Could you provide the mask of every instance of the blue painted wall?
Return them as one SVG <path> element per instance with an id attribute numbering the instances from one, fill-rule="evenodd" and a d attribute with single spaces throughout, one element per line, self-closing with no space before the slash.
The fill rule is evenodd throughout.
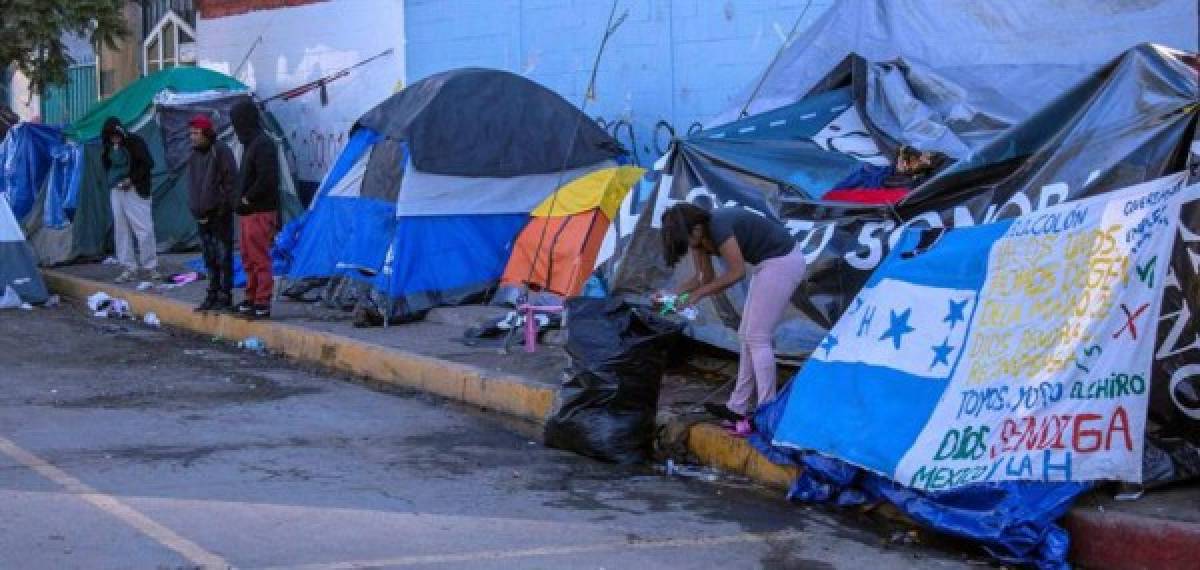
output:
<path id="1" fill-rule="evenodd" d="M 800 31 L 817 19 L 835 0 L 618 0 L 618 14 L 628 9 L 628 17 L 610 41 L 598 70 L 595 99 L 587 103 L 587 114 L 610 121 L 624 119 L 633 124 L 639 158 L 645 166 L 657 157 L 653 140 L 655 123 L 665 119 L 682 134 L 693 122 L 701 122 L 737 103 L 734 98 L 746 90 L 768 64 L 802 12 Z M 574 104 L 582 105 L 593 62 L 611 6 L 609 0 L 405 0 L 407 77 L 409 84 L 434 73 L 458 67 L 477 66 L 505 69 L 523 74 L 557 91 Z M 667 136 L 660 133 L 658 147 L 666 148 Z M 631 147 L 628 134 L 621 132 L 620 141 Z"/>

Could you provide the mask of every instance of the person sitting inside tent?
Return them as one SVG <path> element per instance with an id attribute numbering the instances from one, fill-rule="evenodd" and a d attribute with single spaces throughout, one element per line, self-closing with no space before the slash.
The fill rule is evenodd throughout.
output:
<path id="1" fill-rule="evenodd" d="M 939 170 L 948 162 L 948 157 L 942 153 L 931 151 L 921 151 L 909 146 L 902 146 L 897 150 L 896 167 L 865 164 L 858 170 L 839 182 L 821 198 L 825 200 L 873 204 L 889 204 L 896 203 L 912 189 L 917 187 Z"/>
<path id="2" fill-rule="evenodd" d="M 237 314 L 254 319 L 269 319 L 273 282 L 270 249 L 279 226 L 279 189 L 280 173 L 275 144 L 261 128 L 258 108 L 251 102 L 243 101 L 230 110 L 230 119 L 237 137 L 244 148 L 239 174 L 239 199 L 235 210 L 239 217 L 240 242 L 243 264 L 246 277 L 245 299 L 235 307 Z"/>
<path id="3" fill-rule="evenodd" d="M 707 297 L 719 294 L 743 279 L 747 272 L 747 262 L 755 266 L 750 282 L 739 330 L 741 345 L 737 380 L 727 405 L 705 404 L 710 413 L 733 424 L 735 432 L 744 436 L 752 430 L 746 417 L 776 394 L 776 361 L 772 344 L 774 333 L 796 288 L 805 277 L 806 263 L 800 247 L 783 225 L 741 208 L 722 208 L 711 213 L 692 204 L 682 203 L 668 208 L 662 215 L 662 249 L 666 263 L 673 267 L 690 251 L 695 270 L 694 276 L 679 288 L 675 309 L 682 309 Z M 721 275 L 715 275 L 711 258 L 714 254 L 722 259 L 725 269 Z M 752 402 L 752 396 L 757 389 L 757 402 Z"/>
<path id="4" fill-rule="evenodd" d="M 152 215 L 152 178 L 153 160 L 143 139 L 136 134 L 127 132 L 117 117 L 108 117 L 102 128 L 102 139 L 105 145 L 101 156 L 106 178 L 106 187 L 111 191 L 110 195 L 117 260 L 125 269 L 115 280 L 119 284 L 137 279 L 139 270 L 144 270 L 150 280 L 157 281 L 163 277 L 158 273 L 157 248 Z"/>
<path id="5" fill-rule="evenodd" d="M 188 122 L 193 151 L 187 162 L 189 197 L 189 208 L 196 221 L 202 250 L 202 255 L 209 280 L 206 298 L 195 310 L 199 312 L 213 310 L 232 310 L 232 293 L 234 276 L 233 253 L 235 190 L 237 166 L 231 149 L 217 138 L 213 123 L 207 115 L 197 114 Z"/>

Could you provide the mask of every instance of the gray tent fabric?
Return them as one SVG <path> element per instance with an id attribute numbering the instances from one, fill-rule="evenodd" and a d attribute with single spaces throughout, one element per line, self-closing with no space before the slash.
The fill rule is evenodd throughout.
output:
<path id="1" fill-rule="evenodd" d="M 430 174 L 411 167 L 406 169 L 396 202 L 398 216 L 439 216 L 505 214 L 526 214 L 566 183 L 598 170 L 617 166 L 614 161 L 605 161 L 558 173 L 537 174 L 518 177 L 461 177 Z M 371 177 L 371 167 L 369 163 L 364 185 Z"/>
<path id="2" fill-rule="evenodd" d="M 901 59 L 925 76 L 936 73 L 938 83 L 952 85 L 964 104 L 1014 125 L 1134 45 L 1149 41 L 1182 50 L 1194 50 L 1198 44 L 1196 0 L 839 0 L 812 26 L 794 39 L 768 71 L 734 100 L 736 104 L 707 123 L 714 126 L 736 119 L 747 101 L 753 100 L 747 112 L 753 114 L 787 105 L 804 97 L 828 72 L 852 52 L 872 62 Z"/>
<path id="3" fill-rule="evenodd" d="M 356 126 L 368 128 L 389 138 L 406 142 L 415 168 L 427 173 L 455 176 L 508 177 L 551 173 L 597 163 L 623 153 L 619 144 L 593 121 L 556 93 L 528 79 L 506 71 L 476 68 L 466 68 L 439 73 L 417 82 L 378 105 L 360 118 Z"/>
<path id="4" fill-rule="evenodd" d="M 158 104 L 157 109 L 157 120 L 162 132 L 162 137 L 167 165 L 171 169 L 183 167 L 192 152 L 188 123 L 192 117 L 198 114 L 207 115 L 213 122 L 215 132 L 224 133 L 231 126 L 229 113 L 233 106 L 241 102 L 254 100 L 249 94 L 240 93 L 188 104 Z"/>
<path id="5" fill-rule="evenodd" d="M 4 194 L 0 194 L 0 295 L 3 295 L 7 287 L 12 287 L 25 303 L 42 303 L 47 299 L 48 293 L 37 267 L 36 259 L 14 215 Z"/>

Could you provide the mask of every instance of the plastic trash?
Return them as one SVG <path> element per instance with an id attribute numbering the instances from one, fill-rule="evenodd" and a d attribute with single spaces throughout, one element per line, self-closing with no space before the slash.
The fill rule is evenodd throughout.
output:
<path id="1" fill-rule="evenodd" d="M 171 283 L 175 285 L 184 285 L 193 282 L 198 281 L 201 277 L 199 273 L 194 271 L 188 272 L 172 275 L 170 278 Z"/>
<path id="2" fill-rule="evenodd" d="M 161 323 L 155 312 L 149 312 L 144 315 L 143 320 L 145 324 L 153 327 L 157 327 L 161 326 Z"/>
<path id="3" fill-rule="evenodd" d="M 667 459 L 665 467 L 665 474 L 669 477 L 679 477 L 697 479 L 709 482 L 715 482 L 720 479 L 720 475 L 712 468 L 688 465 L 682 465 L 676 464 L 673 460 Z"/>
<path id="4" fill-rule="evenodd" d="M 136 291 L 145 291 L 153 288 L 155 284 L 149 281 L 141 281 L 136 287 Z"/>
<path id="5" fill-rule="evenodd" d="M 118 265 L 120 262 L 114 257 L 109 256 L 105 258 L 102 262 L 103 265 Z"/>
<path id="6" fill-rule="evenodd" d="M 4 294 L 0 297 L 0 309 L 10 309 L 19 308 L 23 302 L 17 292 L 12 286 L 6 285 L 4 290 Z"/>
<path id="7" fill-rule="evenodd" d="M 21 303 L 19 307 L 21 310 L 25 310 L 29 311 L 33 310 L 33 305 L 29 303 L 25 302 L 26 303 Z"/>
<path id="8" fill-rule="evenodd" d="M 569 315 L 566 350 L 570 358 L 544 431 L 544 440 L 547 446 L 568 450 L 606 461 L 629 464 L 647 461 L 653 446 L 659 393 L 668 351 L 682 329 L 681 325 L 655 315 L 652 311 L 630 305 L 616 298 L 580 298 L 568 299 L 565 309 Z"/>
<path id="9" fill-rule="evenodd" d="M 102 291 L 98 291 L 87 298 L 87 305 L 92 312 L 97 312 L 107 307 L 107 303 L 111 302 L 112 298 L 106 293 Z"/>
<path id="10" fill-rule="evenodd" d="M 55 294 L 49 296 L 43 305 L 46 308 L 50 308 L 55 307 L 61 304 L 61 299 L 59 295 Z"/>
<path id="11" fill-rule="evenodd" d="M 264 342 L 259 337 L 249 337 L 237 343 L 238 348 L 258 352 L 264 351 L 266 347 Z"/>

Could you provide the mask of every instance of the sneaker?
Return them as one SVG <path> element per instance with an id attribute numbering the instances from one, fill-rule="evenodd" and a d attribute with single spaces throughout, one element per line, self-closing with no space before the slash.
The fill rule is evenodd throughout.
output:
<path id="1" fill-rule="evenodd" d="M 239 316 L 250 316 L 253 311 L 253 304 L 248 301 L 243 301 L 230 308 L 230 310 Z"/>
<path id="2" fill-rule="evenodd" d="M 216 298 L 214 294 L 209 294 L 202 303 L 193 309 L 193 312 L 199 313 L 206 312 L 213 310 L 216 302 Z"/>
<path id="3" fill-rule="evenodd" d="M 114 279 L 114 283 L 121 284 L 131 282 L 136 279 L 136 272 L 131 269 L 126 269 Z"/>
<path id="4" fill-rule="evenodd" d="M 232 296 L 225 294 L 218 294 L 214 296 L 211 308 L 212 311 L 229 311 L 233 309 Z"/>
<path id="5" fill-rule="evenodd" d="M 749 437 L 754 431 L 753 427 L 748 419 L 743 419 L 738 421 L 734 424 L 733 428 L 729 430 L 730 435 L 741 438 Z"/>
<path id="6" fill-rule="evenodd" d="M 152 282 L 158 283 L 164 281 L 164 276 L 156 269 L 148 269 L 147 272 L 147 279 Z"/>
<path id="7" fill-rule="evenodd" d="M 731 422 L 736 422 L 744 419 L 744 416 L 731 410 L 725 404 L 705 403 L 704 407 L 706 411 L 717 418 Z"/>

